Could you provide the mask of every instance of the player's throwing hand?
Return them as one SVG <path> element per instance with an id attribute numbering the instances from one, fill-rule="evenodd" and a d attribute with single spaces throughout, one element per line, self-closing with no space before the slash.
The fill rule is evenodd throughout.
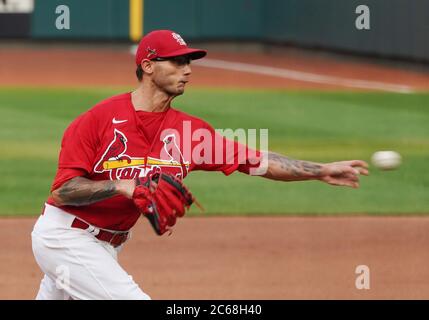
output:
<path id="1" fill-rule="evenodd" d="M 321 176 L 319 179 L 322 181 L 332 185 L 343 186 L 347 186 L 355 188 L 359 188 L 359 175 L 368 175 L 368 165 L 365 161 L 359 160 L 352 160 L 350 161 L 343 161 L 324 164 L 321 171 Z"/>
<path id="2" fill-rule="evenodd" d="M 296 160 L 280 154 L 272 152 L 269 152 L 265 155 L 268 159 L 267 172 L 262 176 L 269 179 L 284 181 L 320 180 L 329 184 L 339 186 L 346 186 L 355 188 L 359 188 L 359 175 L 368 175 L 368 165 L 365 161 L 359 160 L 342 161 L 323 164 L 302 160 Z"/>

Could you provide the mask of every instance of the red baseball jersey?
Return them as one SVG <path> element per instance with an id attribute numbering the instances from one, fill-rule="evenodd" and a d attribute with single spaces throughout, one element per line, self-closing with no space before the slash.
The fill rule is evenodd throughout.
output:
<path id="1" fill-rule="evenodd" d="M 221 171 L 227 176 L 236 170 L 248 173 L 251 167 L 258 167 L 260 154 L 239 143 L 222 137 L 205 121 L 172 108 L 164 112 L 150 112 L 136 111 L 131 102 L 131 94 L 127 93 L 112 97 L 99 103 L 75 119 L 65 131 L 62 141 L 57 173 L 51 189 L 53 191 L 72 178 L 78 176 L 83 176 L 92 180 L 102 180 L 133 179 L 139 176 L 145 176 L 155 168 L 159 168 L 164 172 L 169 172 L 183 179 L 193 170 Z M 132 200 L 120 195 L 90 205 L 80 206 L 61 206 L 62 209 L 98 227 L 113 230 L 129 230 L 136 222 L 140 215 Z M 56 205 L 50 196 L 47 202 L 52 205 Z"/>

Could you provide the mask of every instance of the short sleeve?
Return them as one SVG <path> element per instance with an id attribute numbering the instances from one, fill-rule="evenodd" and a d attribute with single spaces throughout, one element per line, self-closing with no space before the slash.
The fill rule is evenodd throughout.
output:
<path id="1" fill-rule="evenodd" d="M 58 169 L 53 183 L 51 187 L 51 192 L 57 189 L 65 183 L 73 178 L 80 176 L 84 176 L 87 174 L 86 171 L 79 169 Z"/>
<path id="2" fill-rule="evenodd" d="M 99 142 L 97 131 L 97 120 L 90 110 L 80 116 L 74 121 L 70 125 L 66 130 L 63 137 L 59 158 L 58 169 L 71 169 L 83 171 L 87 173 L 91 172 L 94 163 Z"/>
<path id="3" fill-rule="evenodd" d="M 251 168 L 255 168 L 259 167 L 261 159 L 261 154 L 259 151 L 252 149 L 241 143 L 226 138 L 212 128 L 209 124 L 205 123 L 204 128 L 209 134 L 194 147 L 201 149 L 192 152 L 193 156 L 199 153 L 200 157 L 196 159 L 194 170 L 217 171 L 222 171 L 225 175 L 229 175 L 236 171 L 249 174 Z"/>

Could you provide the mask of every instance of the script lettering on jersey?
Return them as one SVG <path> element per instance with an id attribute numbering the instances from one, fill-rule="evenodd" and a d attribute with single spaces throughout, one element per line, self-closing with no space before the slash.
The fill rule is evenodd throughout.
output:
<path id="1" fill-rule="evenodd" d="M 164 169 L 174 174 L 178 177 L 184 178 L 187 174 L 189 169 L 189 161 L 185 160 L 180 150 L 176 141 L 176 136 L 172 134 L 165 136 L 163 140 L 164 148 L 163 148 L 167 155 L 165 159 L 150 157 L 131 156 L 127 151 L 128 145 L 128 140 L 125 134 L 118 129 L 114 129 L 114 137 L 97 163 L 94 168 L 94 172 L 99 173 L 108 172 L 111 180 L 128 179 L 133 179 L 137 177 L 144 177 L 150 172 L 156 169 Z"/>

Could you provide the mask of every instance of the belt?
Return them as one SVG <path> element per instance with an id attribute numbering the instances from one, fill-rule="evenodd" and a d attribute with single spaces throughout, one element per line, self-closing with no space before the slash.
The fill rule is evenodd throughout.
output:
<path id="1" fill-rule="evenodd" d="M 101 229 L 94 227 L 79 219 L 75 218 L 72 223 L 70 227 L 76 228 L 83 229 L 94 235 L 98 239 L 102 241 L 108 242 L 110 244 L 114 247 L 118 247 L 119 246 L 129 239 L 130 231 L 118 232 L 113 232 Z"/>

